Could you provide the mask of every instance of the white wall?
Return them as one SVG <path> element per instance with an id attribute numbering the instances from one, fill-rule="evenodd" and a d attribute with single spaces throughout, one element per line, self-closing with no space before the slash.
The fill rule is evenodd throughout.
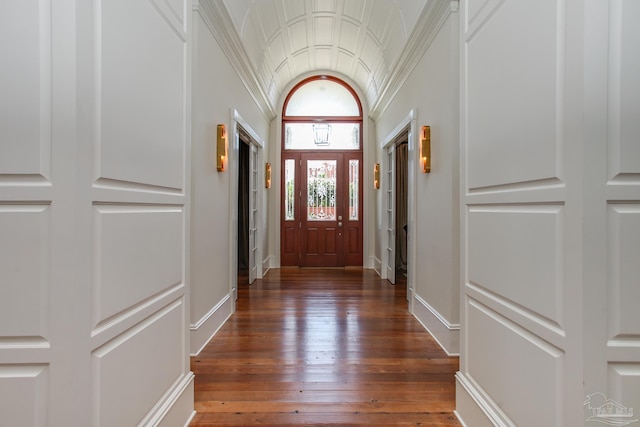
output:
<path id="1" fill-rule="evenodd" d="M 637 308 L 640 243 L 640 154 L 638 141 L 640 100 L 640 33 L 637 26 L 640 8 L 635 0 L 539 2 L 491 1 L 468 1 L 461 7 L 462 160 L 462 330 L 460 370 L 457 376 L 457 412 L 467 425 L 574 426 L 591 424 L 593 409 L 608 398 L 628 408 L 640 406 L 640 319 Z M 593 393 L 599 393 L 591 408 L 584 403 Z"/>
<path id="2" fill-rule="evenodd" d="M 36 1 L 4 2 L 0 6 L 0 50 L 3 60 L 0 82 L 0 374 L 0 424 L 14 426 L 73 426 L 184 425 L 193 413 L 193 375 L 189 370 L 188 345 L 188 228 L 190 80 L 190 15 L 187 1 L 114 0 L 101 3 L 65 0 L 52 2 Z"/>
<path id="3" fill-rule="evenodd" d="M 418 171 L 415 175 L 415 199 L 417 214 L 412 238 L 416 241 L 415 261 L 414 276 L 413 313 L 429 330 L 448 353 L 458 354 L 459 286 L 458 190 L 458 101 L 457 56 L 458 36 L 457 13 L 453 12 L 444 23 L 424 55 L 390 105 L 377 122 L 376 130 L 379 141 L 384 141 L 408 115 L 409 111 L 414 110 L 416 129 L 429 124 L 431 131 L 432 168 L 428 175 Z M 382 229 L 377 229 L 376 257 L 382 259 L 381 249 Z M 419 147 L 419 132 L 416 133 L 412 146 Z M 384 209 L 376 207 L 377 215 L 385 215 Z M 385 221 L 378 218 L 375 223 L 379 226 Z M 383 192 L 379 191 L 378 197 L 383 197 Z"/>
<path id="4" fill-rule="evenodd" d="M 232 186 L 237 185 L 237 170 L 232 169 L 234 152 L 229 149 L 231 159 L 225 172 L 217 172 L 215 158 L 217 124 L 225 124 L 230 139 L 234 124 L 232 111 L 236 110 L 251 127 L 264 141 L 268 141 L 269 123 L 257 106 L 222 51 L 212 32 L 212 21 L 207 10 L 196 4 L 193 14 L 194 37 L 193 86 L 192 192 L 191 205 L 192 222 L 191 257 L 191 354 L 197 354 L 235 309 L 231 291 L 233 276 L 237 274 L 232 267 L 231 239 L 236 237 L 233 229 L 232 206 Z M 262 201 L 266 198 L 266 191 L 262 185 L 259 189 L 263 193 Z M 258 170 L 261 177 L 264 173 L 264 164 Z M 262 240 L 268 235 L 268 229 L 264 229 Z M 228 144 L 230 149 L 234 143 L 229 139 Z"/>

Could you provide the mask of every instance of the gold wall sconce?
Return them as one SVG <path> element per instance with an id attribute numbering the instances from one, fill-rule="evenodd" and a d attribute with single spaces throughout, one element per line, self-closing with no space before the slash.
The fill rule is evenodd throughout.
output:
<path id="1" fill-rule="evenodd" d="M 421 168 L 423 173 L 429 173 L 431 170 L 431 153 L 430 126 L 422 126 L 421 134 L 420 153 Z"/>
<path id="2" fill-rule="evenodd" d="M 271 164 L 269 163 L 265 163 L 265 188 L 271 188 Z"/>
<path id="3" fill-rule="evenodd" d="M 379 189 L 380 187 L 380 165 L 381 164 L 378 163 L 374 164 L 374 187 L 375 189 Z"/>
<path id="4" fill-rule="evenodd" d="M 224 124 L 218 124 L 217 127 L 217 134 L 216 155 L 217 171 L 222 173 L 225 169 L 225 165 L 227 158 L 227 135 L 226 130 Z"/>

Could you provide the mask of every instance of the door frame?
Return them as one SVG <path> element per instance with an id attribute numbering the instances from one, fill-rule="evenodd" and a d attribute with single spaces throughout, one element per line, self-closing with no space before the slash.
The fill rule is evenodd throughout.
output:
<path id="1" fill-rule="evenodd" d="M 395 162 L 395 155 L 387 156 L 390 150 L 395 150 L 396 143 L 406 132 L 408 141 L 408 167 L 407 200 L 408 233 L 407 240 L 407 296 L 409 312 L 413 314 L 416 273 L 416 242 L 415 235 L 417 214 L 416 209 L 416 176 L 419 166 L 417 152 L 419 134 L 416 123 L 417 109 L 413 109 L 381 142 L 380 147 L 382 154 L 382 167 L 381 176 L 385 176 L 390 169 L 389 161 Z M 385 251 L 390 244 L 395 244 L 395 201 L 394 197 L 394 208 L 390 214 L 385 208 L 381 214 L 382 224 L 391 224 L 394 230 L 393 235 L 393 243 L 389 243 L 389 233 L 381 232 L 381 250 Z M 387 279 L 387 270 L 391 268 L 395 271 L 395 258 L 391 261 L 381 253 L 381 277 Z M 388 190 L 390 185 L 395 185 L 395 178 L 391 184 L 387 178 L 383 189 Z M 381 197 L 385 197 L 386 191 Z"/>
<path id="2" fill-rule="evenodd" d="M 247 121 L 243 119 L 236 109 L 231 109 L 231 125 L 228 151 L 229 157 L 230 194 L 229 204 L 231 213 L 229 221 L 229 246 L 230 250 L 229 265 L 229 291 L 233 298 L 234 310 L 237 297 L 238 239 L 238 214 L 237 209 L 238 191 L 239 148 L 241 132 L 249 139 L 250 151 L 250 172 L 252 168 L 251 162 L 252 158 L 251 153 L 255 147 L 257 151 L 257 163 L 260 164 L 263 158 L 264 142 Z M 256 253 L 254 260 L 255 264 L 256 278 L 259 279 L 263 277 L 262 258 L 264 233 L 262 227 L 263 210 L 262 193 L 260 189 L 264 187 L 264 176 L 257 173 L 257 180 L 249 179 L 249 192 L 257 191 L 256 203 L 256 217 L 260 219 L 255 226 Z M 249 265 L 250 270 L 255 266 Z"/>
<path id="3" fill-rule="evenodd" d="M 339 168 L 337 185 L 342 185 L 341 199 L 336 203 L 338 214 L 345 218 L 336 218 L 335 223 L 336 230 L 342 235 L 340 249 L 336 254 L 337 258 L 335 267 L 354 266 L 365 266 L 364 228 L 365 230 L 364 207 L 364 156 L 362 150 L 292 150 L 281 156 L 280 165 L 281 174 L 280 179 L 280 200 L 278 224 L 280 225 L 280 241 L 283 242 L 283 236 L 286 232 L 285 229 L 291 230 L 294 250 L 287 255 L 296 254 L 296 261 L 287 256 L 286 264 L 299 267 L 316 266 L 313 262 L 309 263 L 303 251 L 306 236 L 303 232 L 303 224 L 308 225 L 305 197 L 307 188 L 306 160 L 335 159 Z M 284 163 L 288 160 L 293 160 L 295 165 L 295 221 L 284 221 L 283 215 L 285 172 Z M 351 160 L 358 160 L 358 219 L 353 221 L 348 218 L 349 197 L 348 187 L 349 179 L 349 164 Z M 357 236 L 359 252 L 348 252 L 348 236 L 354 231 L 353 223 L 357 223 Z M 284 259 L 281 245 L 280 250 L 281 264 Z M 284 227 L 285 223 L 291 226 Z M 321 220 L 318 225 L 323 225 Z"/>

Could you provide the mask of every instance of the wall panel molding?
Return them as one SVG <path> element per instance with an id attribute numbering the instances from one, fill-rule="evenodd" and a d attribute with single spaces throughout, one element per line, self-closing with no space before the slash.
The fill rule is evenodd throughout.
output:
<path id="1" fill-rule="evenodd" d="M 2 292 L 5 297 L 0 299 L 0 337 L 49 337 L 48 300 L 50 294 L 51 254 L 51 231 L 52 209 L 50 204 L 10 204 L 0 203 L 0 270 L 2 274 Z"/>
<path id="2" fill-rule="evenodd" d="M 466 146 L 466 189 L 488 189 L 508 185 L 528 185 L 551 180 L 564 181 L 563 158 L 564 144 L 565 42 L 564 0 L 555 2 L 534 2 L 525 4 L 509 1 L 486 3 L 495 6 L 474 31 L 473 27 L 464 34 L 465 46 L 463 51 L 468 68 L 465 78 L 465 123 L 468 142 Z M 513 22 L 520 22 L 518 31 L 512 31 Z M 520 84 L 522 76 L 527 76 L 527 84 Z M 506 32 L 510 32 L 510 38 L 502 37 Z M 495 73 L 496 67 L 500 69 L 501 73 Z"/>
<path id="3" fill-rule="evenodd" d="M 162 11 L 166 8 L 166 3 L 157 1 L 134 0 L 101 2 L 95 13 L 96 60 L 94 73 L 95 95 L 95 180 L 103 179 L 155 186 L 176 190 L 184 190 L 186 183 L 184 169 L 187 128 L 187 88 L 184 84 L 186 77 L 187 38 L 182 29 L 177 29 Z M 140 164 L 155 164 L 155 168 L 139 168 Z M 137 34 L 137 37 L 122 38 L 122 34 Z M 139 50 L 145 50 L 146 56 L 139 55 Z"/>
<path id="4" fill-rule="evenodd" d="M 3 30 L 3 36 L 0 42 L 0 52 L 3 58 L 3 68 L 8 72 L 4 75 L 17 76 L 12 79 L 4 78 L 0 80 L 0 91 L 3 95 L 0 101 L 0 128 L 3 132 L 0 147 L 0 175 L 24 175 L 28 177 L 37 176 L 48 182 L 51 178 L 52 112 L 52 14 L 50 1 L 33 1 L 12 4 L 11 13 L 5 13 L 0 19 L 0 26 Z"/>
<path id="5" fill-rule="evenodd" d="M 492 402 L 499 402 L 500 409 L 508 415 L 514 425 L 531 425 L 530 420 L 536 420 L 537 425 L 554 426 L 563 426 L 563 393 L 562 384 L 556 379 L 563 376 L 565 355 L 562 350 L 519 326 L 510 320 L 469 297 L 465 306 L 465 325 L 467 332 L 467 355 L 465 363 L 465 377 L 475 379 Z M 528 384 L 527 388 L 518 388 L 518 399 L 509 398 L 513 391 L 513 384 Z M 510 348 L 508 354 L 495 350 L 506 347 Z M 537 410 L 544 407 L 544 411 Z"/>
<path id="6" fill-rule="evenodd" d="M 181 297 L 92 352 L 92 381 L 94 388 L 92 411 L 92 418 L 94 425 L 136 425 L 158 406 L 166 397 L 187 374 L 184 368 L 182 352 L 186 338 L 184 298 Z M 126 389 L 120 386 L 128 383 Z"/>
<path id="7" fill-rule="evenodd" d="M 640 266 L 636 259 L 630 258 L 627 254 L 640 253 L 640 203 L 628 203 L 609 204 L 607 212 L 608 232 L 607 254 L 608 258 L 608 318 L 609 340 L 627 339 L 634 337 L 640 345 L 640 331 L 638 327 L 640 320 L 637 304 L 640 299 L 640 289 L 638 285 L 638 277 L 640 277 Z"/>
<path id="8" fill-rule="evenodd" d="M 49 398 L 49 364 L 7 364 L 0 366 L 0 405 L 0 420 L 4 426 L 14 426 L 45 427 L 49 425 L 47 421 Z"/>
<path id="9" fill-rule="evenodd" d="M 640 131 L 640 123 L 631 115 L 624 115 L 625 111 L 640 111 L 640 85 L 637 78 L 640 68 L 637 57 L 631 53 L 636 51 L 637 43 L 640 38 L 640 30 L 637 25 L 636 18 L 640 12 L 638 2 L 626 0 L 610 0 L 609 5 L 608 88 L 608 136 L 608 176 L 611 183 L 629 184 L 640 185 L 640 146 L 637 142 L 637 136 Z"/>
<path id="10" fill-rule="evenodd" d="M 178 286 L 183 280 L 185 267 L 182 253 L 185 235 L 181 224 L 184 220 L 183 207 L 178 206 L 126 205 L 94 205 L 94 268 L 93 311 L 94 327 L 166 290 Z"/>
<path id="11" fill-rule="evenodd" d="M 556 327 L 562 327 L 564 322 L 563 301 L 564 241 L 563 237 L 564 225 L 564 206 L 555 204 L 502 205 L 468 206 L 466 228 L 469 242 L 466 249 L 468 282 L 476 285 L 517 304 L 535 313 Z M 544 265 L 543 269 L 538 267 Z"/>

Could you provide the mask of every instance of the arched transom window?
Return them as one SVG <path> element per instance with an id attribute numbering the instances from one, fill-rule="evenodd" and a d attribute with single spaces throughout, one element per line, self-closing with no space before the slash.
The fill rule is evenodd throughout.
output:
<path id="1" fill-rule="evenodd" d="M 362 107 L 357 96 L 351 87 L 339 79 L 326 76 L 317 76 L 302 81 L 291 91 L 285 101 L 283 115 L 283 150 L 361 150 Z"/>

